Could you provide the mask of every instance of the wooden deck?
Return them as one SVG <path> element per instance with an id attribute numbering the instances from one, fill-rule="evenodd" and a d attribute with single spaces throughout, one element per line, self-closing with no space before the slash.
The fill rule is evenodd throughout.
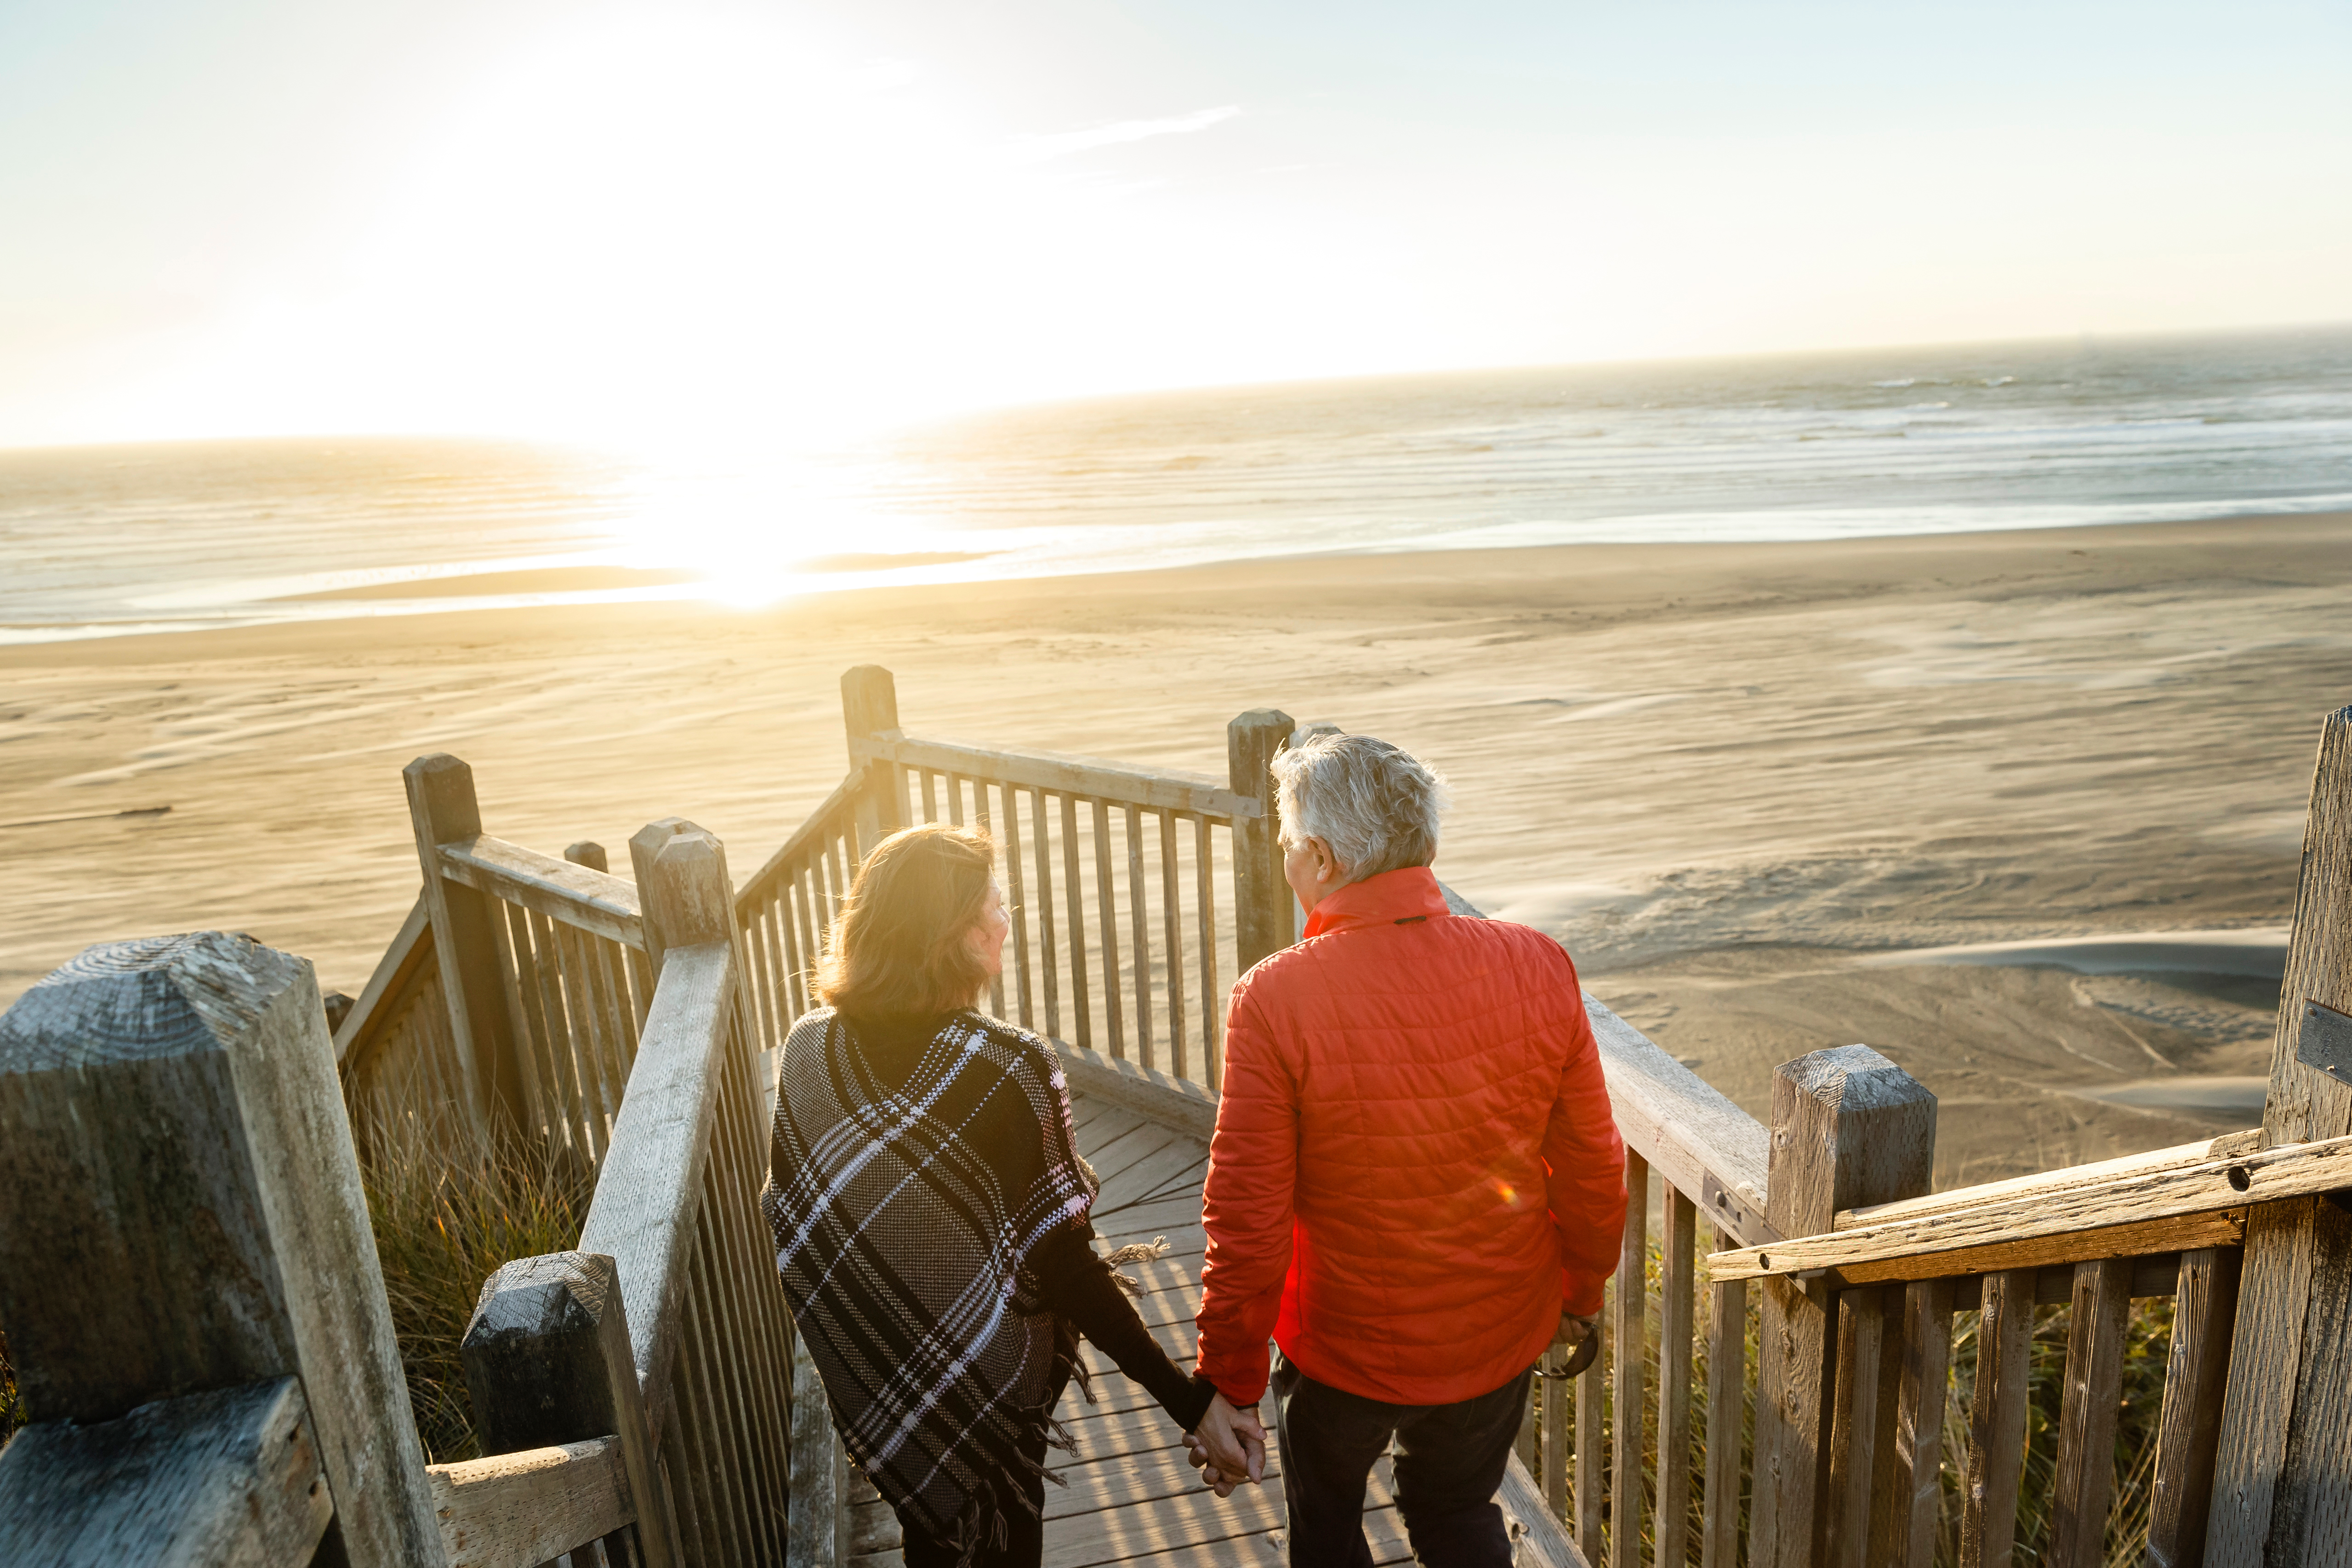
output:
<path id="1" fill-rule="evenodd" d="M 1078 1440 L 1076 1454 L 1054 1456 L 1066 1487 L 1047 1486 L 1045 1568 L 1091 1568 L 1112 1563 L 1281 1565 L 1287 1560 L 1278 1452 L 1269 1451 L 1266 1480 L 1222 1500 L 1205 1489 L 1185 1459 L 1180 1436 L 1156 1404 L 1089 1344 L 1086 1350 L 1098 1403 L 1090 1405 L 1073 1390 L 1059 1408 Z M 1135 1111 L 1079 1092 L 1072 1097 L 1079 1148 L 1102 1182 L 1093 1219 L 1105 1248 L 1165 1237 L 1171 1251 L 1157 1262 L 1131 1267 L 1148 1289 L 1138 1304 L 1144 1321 L 1180 1365 L 1192 1363 L 1205 1237 L 1200 1219 L 1208 1144 Z M 1364 1524 L 1375 1564 L 1411 1563 L 1412 1553 L 1390 1489 L 1386 1458 L 1377 1463 L 1368 1493 Z M 858 1486 L 853 1563 L 897 1568 L 896 1521 L 868 1486 Z M 1571 1559 L 1523 1540 L 1520 1563 L 1571 1564 Z M 1506 1512 L 1517 1537 L 1526 1530 L 1507 1495 Z"/>

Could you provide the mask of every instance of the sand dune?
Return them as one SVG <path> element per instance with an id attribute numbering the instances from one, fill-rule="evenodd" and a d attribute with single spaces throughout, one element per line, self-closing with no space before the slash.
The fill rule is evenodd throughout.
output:
<path id="1" fill-rule="evenodd" d="M 584 836 L 615 846 L 654 816 L 693 816 L 754 864 L 838 781 L 845 764 L 835 681 L 855 662 L 894 668 L 911 731 L 1223 773 L 1226 720 L 1262 703 L 1409 743 L 1451 773 L 1456 797 L 1438 868 L 1480 907 L 1562 935 L 1598 993 L 1755 1111 L 1768 1104 L 1770 1065 L 1822 1045 L 1867 1040 L 1902 1061 L 1943 1096 L 1941 1176 L 1987 1176 L 2179 1141 L 2249 1120 L 2199 1091 L 2137 1105 L 2079 1092 L 2267 1070 L 2265 973 L 2105 961 L 2086 940 L 2209 947 L 2198 963 L 2254 959 L 2288 919 L 2318 718 L 2352 697 L 2352 519 L 2338 516 L 1823 544 L 1579 548 L 1298 560 L 1042 584 L 831 595 L 753 613 L 671 605 L 484 611 L 0 650 L 0 822 L 169 805 L 169 815 L 0 828 L 0 1001 L 91 940 L 214 925 L 245 931 L 317 959 L 324 984 L 355 992 L 413 898 L 417 877 L 397 770 L 415 754 L 446 749 L 473 763 L 491 831 L 550 849 Z M 1988 963 L 1983 943 L 2029 944 Z"/>

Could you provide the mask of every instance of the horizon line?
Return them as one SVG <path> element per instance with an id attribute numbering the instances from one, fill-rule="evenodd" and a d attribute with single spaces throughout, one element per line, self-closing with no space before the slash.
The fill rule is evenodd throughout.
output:
<path id="1" fill-rule="evenodd" d="M 2305 332 L 2352 331 L 2352 318 L 2123 331 L 2081 330 L 2076 332 L 1861 343 L 1822 348 L 1793 348 L 1516 362 L 1276 377 L 1253 381 L 1182 382 L 972 405 L 877 425 L 834 445 L 982 416 L 1186 394 L 1235 393 L 1492 374 L 1737 363 L 1887 353 L 2145 342 Z M 0 456 L 106 448 L 354 441 L 440 441 L 489 443 L 565 448 L 618 458 L 625 455 L 625 444 L 583 436 L 440 429 L 418 427 L 237 434 L 129 436 L 22 443 L 0 440 Z"/>

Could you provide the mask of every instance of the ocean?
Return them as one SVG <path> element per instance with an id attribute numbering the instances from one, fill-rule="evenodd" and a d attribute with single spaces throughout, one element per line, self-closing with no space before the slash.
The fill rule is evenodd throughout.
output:
<path id="1" fill-rule="evenodd" d="M 1457 373 L 1129 395 L 987 413 L 833 447 L 649 460 L 513 442 L 385 437 L 0 450 L 0 644 L 529 604 L 702 598 L 744 605 L 875 584 L 993 581 L 1264 557 L 1602 542 L 1770 541 L 1969 531 L 2352 509 L 2352 327 L 2188 338 L 2059 342 Z"/>

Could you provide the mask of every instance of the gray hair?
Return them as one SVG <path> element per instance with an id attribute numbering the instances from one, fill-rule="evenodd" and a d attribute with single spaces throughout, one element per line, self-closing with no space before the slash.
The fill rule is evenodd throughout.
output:
<path id="1" fill-rule="evenodd" d="M 1387 871 L 1432 863 L 1439 842 L 1439 814 L 1448 803 L 1444 778 L 1415 756 L 1397 746 L 1366 736 L 1324 732 L 1276 755 L 1269 765 L 1277 786 L 1284 844 L 1288 847 L 1310 837 L 1325 840 L 1352 882 Z"/>

